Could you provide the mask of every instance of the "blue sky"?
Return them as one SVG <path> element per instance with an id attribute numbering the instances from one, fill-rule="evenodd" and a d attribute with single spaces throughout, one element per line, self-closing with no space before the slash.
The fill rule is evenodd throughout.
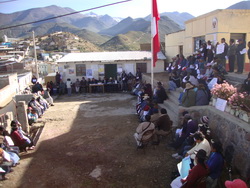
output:
<path id="1" fill-rule="evenodd" d="M 99 6 L 120 1 L 123 0 L 17 0 L 10 2 L 5 3 L 1 3 L 9 0 L 0 0 L 0 11 L 2 13 L 10 13 L 14 12 L 33 8 L 42 7 L 53 5 L 64 7 L 68 7 L 78 11 Z M 187 12 L 195 16 L 198 16 L 217 9 L 222 9 L 226 8 L 235 3 L 240 2 L 240 0 L 225 0 L 227 1 L 217 0 L 204 1 L 198 0 L 157 0 L 159 12 L 171 12 L 175 11 L 182 12 Z M 124 18 L 130 16 L 134 18 L 144 17 L 151 13 L 151 0 L 132 0 L 132 1 L 125 3 L 112 6 L 92 11 L 100 15 L 108 14 L 114 17 L 122 17 Z"/>

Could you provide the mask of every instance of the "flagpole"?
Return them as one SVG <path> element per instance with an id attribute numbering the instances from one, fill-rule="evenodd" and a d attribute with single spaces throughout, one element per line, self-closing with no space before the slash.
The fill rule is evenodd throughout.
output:
<path id="1" fill-rule="evenodd" d="M 151 28 L 151 86 L 153 91 L 154 89 L 154 74 L 153 70 L 154 71 L 153 65 L 154 57 L 153 59 L 154 55 L 153 51 L 154 47 L 153 45 L 154 41 L 153 43 L 152 31 L 152 27 Z M 152 26 L 153 13 L 153 1 L 151 0 L 151 24 Z"/>

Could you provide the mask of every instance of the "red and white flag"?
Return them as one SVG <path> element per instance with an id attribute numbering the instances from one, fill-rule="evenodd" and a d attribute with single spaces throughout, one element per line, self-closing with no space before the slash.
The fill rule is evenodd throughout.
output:
<path id="1" fill-rule="evenodd" d="M 152 53 L 153 63 L 153 67 L 155 67 L 157 59 L 157 54 L 160 50 L 159 32 L 158 27 L 158 22 L 160 19 L 160 15 L 158 14 L 157 1 L 158 0 L 152 0 L 152 13 L 151 28 L 152 44 L 152 49 L 153 55 Z"/>

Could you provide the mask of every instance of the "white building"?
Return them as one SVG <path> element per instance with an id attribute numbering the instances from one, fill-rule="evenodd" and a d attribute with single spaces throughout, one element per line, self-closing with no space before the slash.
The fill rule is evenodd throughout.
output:
<path id="1" fill-rule="evenodd" d="M 116 78 L 123 70 L 127 73 L 131 72 L 134 76 L 138 67 L 142 71 L 140 72 L 147 73 L 151 73 L 151 52 L 145 51 L 121 51 L 119 52 L 100 52 L 78 53 L 70 53 L 66 55 L 62 58 L 57 61 L 58 63 L 59 71 L 62 76 L 64 82 L 68 77 L 74 82 L 77 78 L 81 79 L 81 77 L 94 78 L 98 79 L 99 77 L 104 78 L 102 77 L 110 78 L 108 77 Z M 154 68 L 154 72 L 164 72 L 164 61 L 166 58 L 161 51 L 158 55 L 158 60 Z"/>

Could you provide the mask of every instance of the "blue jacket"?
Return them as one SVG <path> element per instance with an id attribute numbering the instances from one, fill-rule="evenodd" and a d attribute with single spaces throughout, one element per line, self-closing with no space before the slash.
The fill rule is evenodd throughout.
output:
<path id="1" fill-rule="evenodd" d="M 212 179 L 216 179 L 220 177 L 224 163 L 224 160 L 221 154 L 217 152 L 212 152 L 207 162 L 207 163 L 209 170 L 209 175 Z"/>

